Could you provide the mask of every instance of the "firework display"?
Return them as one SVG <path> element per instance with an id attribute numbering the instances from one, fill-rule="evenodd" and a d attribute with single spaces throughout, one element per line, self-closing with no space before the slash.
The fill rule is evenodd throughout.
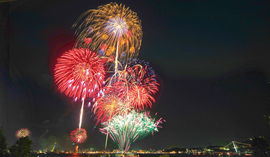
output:
<path id="1" fill-rule="evenodd" d="M 30 136 L 31 132 L 28 128 L 22 128 L 18 130 L 17 130 L 15 134 L 15 136 L 17 139 L 22 138 L 28 136 Z"/>
<path id="2" fill-rule="evenodd" d="M 80 16 L 73 26 L 74 27 L 78 27 L 76 33 L 78 37 L 75 47 L 79 47 L 82 45 L 95 51 L 100 52 L 101 55 L 106 56 L 110 56 L 112 55 L 120 58 L 120 60 L 125 60 L 137 56 L 141 45 L 142 37 L 142 31 L 141 22 L 138 17 L 136 13 L 125 7 L 125 5 L 114 3 L 104 5 L 100 6 L 96 9 L 92 9 L 87 11 Z"/>
<path id="3" fill-rule="evenodd" d="M 71 142 L 74 142 L 79 144 L 85 142 L 87 138 L 87 133 L 85 129 L 81 128 L 78 128 L 74 130 L 70 133 L 70 138 Z"/>
<path id="4" fill-rule="evenodd" d="M 152 132 L 153 133 L 158 131 L 159 124 L 163 123 L 162 122 L 162 118 L 161 118 L 157 121 L 155 121 L 155 119 L 150 118 L 149 112 L 145 112 L 139 113 L 133 110 L 127 114 L 122 115 L 114 116 L 110 122 L 109 121 L 102 123 L 103 127 L 99 130 L 103 133 L 107 135 L 108 131 L 111 138 L 114 142 L 118 141 L 119 150 L 127 152 L 129 149 L 131 144 L 137 140 L 138 138 L 146 136 L 150 133 Z"/>
<path id="5" fill-rule="evenodd" d="M 158 88 L 159 84 L 156 79 L 156 74 L 146 61 L 137 59 L 142 40 L 142 29 L 141 22 L 136 13 L 125 7 L 125 5 L 114 3 L 110 3 L 105 5 L 100 6 L 96 9 L 92 9 L 85 12 L 80 16 L 73 26 L 77 28 L 76 32 L 77 38 L 73 49 L 66 52 L 60 57 L 57 60 L 54 71 L 55 82 L 60 92 L 76 100 L 81 100 L 82 104 L 80 112 L 80 118 L 79 127 L 70 133 L 70 140 L 79 144 L 84 142 L 87 137 L 86 130 L 81 127 L 85 100 L 90 101 L 88 107 L 91 107 L 94 116 L 96 121 L 96 127 L 101 126 L 100 131 L 106 135 L 105 150 L 107 145 L 108 135 L 115 142 L 117 142 L 120 150 L 125 152 L 129 150 L 131 143 L 146 136 L 151 132 L 157 132 L 162 122 L 162 118 L 156 121 L 150 117 L 149 112 L 144 112 L 145 108 L 152 108 L 155 101 L 154 94 L 158 93 Z"/>
<path id="6" fill-rule="evenodd" d="M 98 101 L 96 105 L 93 106 L 94 110 L 95 111 L 99 110 L 97 117 L 98 119 L 102 119 L 101 122 L 109 116 L 101 116 L 101 111 L 102 113 L 108 115 L 106 111 L 106 105 L 110 106 L 114 106 L 115 113 L 118 113 L 124 109 L 128 109 L 132 108 L 142 110 L 146 107 L 152 107 L 152 102 L 156 102 L 153 96 L 158 90 L 158 84 L 156 80 L 154 70 L 150 67 L 148 62 L 142 61 L 138 59 L 132 63 L 135 64 L 130 64 L 128 68 L 120 73 L 118 71 L 119 76 L 109 78 L 108 85 L 104 87 L 105 91 L 104 96 Z M 125 104 L 126 107 L 121 107 L 120 103 L 121 104 Z M 142 64 L 138 64 L 138 62 L 141 63 Z"/>

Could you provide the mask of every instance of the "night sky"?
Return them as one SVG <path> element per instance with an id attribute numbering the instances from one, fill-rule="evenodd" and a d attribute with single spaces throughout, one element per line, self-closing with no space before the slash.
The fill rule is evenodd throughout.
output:
<path id="1" fill-rule="evenodd" d="M 270 127 L 262 115 L 270 113 L 270 91 L 269 87 L 270 77 L 270 57 L 269 53 L 270 45 L 270 19 L 270 3 L 266 1 L 261 3 L 253 1 L 207 1 L 155 0 L 151 1 L 132 0 L 128 1 L 117 1 L 137 13 L 142 22 L 143 38 L 138 58 L 148 61 L 156 72 L 160 86 L 159 91 L 155 96 L 156 102 L 151 110 L 153 114 L 157 112 L 157 118 L 162 117 L 167 121 L 158 132 L 132 144 L 130 149 L 148 149 L 204 147 L 211 145 L 225 145 L 232 141 L 244 142 L 255 136 L 269 136 Z M 29 128 L 32 133 L 30 139 L 34 141 L 33 149 L 40 149 L 44 147 L 52 147 L 55 141 L 57 141 L 59 149 L 70 148 L 69 133 L 78 127 L 80 103 L 73 103 L 71 99 L 58 92 L 53 81 L 53 70 L 56 58 L 62 53 L 72 47 L 76 38 L 74 34 L 76 29 L 71 27 L 82 13 L 90 9 L 95 9 L 99 6 L 111 2 L 104 0 L 95 1 L 91 0 L 21 0 L 10 2 L 9 45 L 9 66 L 12 79 L 5 86 L 5 111 L 2 111 L 5 134 L 10 145 L 14 143 L 16 139 L 14 135 L 17 130 L 24 127 Z M 86 108 L 82 126 L 87 130 L 88 138 L 81 148 L 104 148 L 105 136 L 94 127 L 95 123 L 90 111 Z M 118 148 L 111 140 L 108 148 Z"/>

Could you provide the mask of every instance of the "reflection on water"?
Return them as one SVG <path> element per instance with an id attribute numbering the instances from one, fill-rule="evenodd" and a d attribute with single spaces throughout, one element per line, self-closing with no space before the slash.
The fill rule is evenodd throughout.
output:
<path id="1" fill-rule="evenodd" d="M 217 155 L 219 154 L 213 155 L 208 154 L 202 155 L 184 154 L 126 154 L 125 156 L 122 154 L 105 154 L 107 155 L 101 154 L 32 154 L 31 157 L 250 157 L 250 156 L 249 154 L 248 156 L 244 154 L 238 155 Z"/>

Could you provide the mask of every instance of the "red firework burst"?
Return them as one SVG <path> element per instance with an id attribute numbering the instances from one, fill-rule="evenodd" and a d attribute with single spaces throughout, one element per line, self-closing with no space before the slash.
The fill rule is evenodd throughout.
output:
<path id="1" fill-rule="evenodd" d="M 91 97 L 94 99 L 100 95 L 100 88 L 103 86 L 105 77 L 104 64 L 101 59 L 97 55 L 97 54 L 89 49 L 85 49 L 81 48 L 82 49 L 76 49 L 70 50 L 64 53 L 61 57 L 57 59 L 57 63 L 54 70 L 55 72 L 54 77 L 55 75 L 55 81 L 60 91 L 61 92 L 75 99 L 75 101 L 78 99 L 83 99 L 87 97 Z"/>
<path id="2" fill-rule="evenodd" d="M 147 92 L 146 88 L 142 87 L 144 86 L 139 85 L 135 85 L 130 89 L 132 90 L 129 90 L 127 94 L 130 102 L 134 107 L 140 110 L 143 110 L 144 108 L 144 106 L 149 105 L 149 107 L 152 107 L 152 101 L 155 102 L 155 99 L 150 95 L 151 94 Z"/>
<path id="3" fill-rule="evenodd" d="M 87 137 L 87 133 L 85 129 L 81 128 L 81 129 L 78 128 L 74 130 L 70 133 L 70 141 L 73 142 L 78 143 L 82 143 L 86 141 Z"/>
<path id="4" fill-rule="evenodd" d="M 159 85 L 156 80 L 154 71 L 146 65 L 144 66 L 137 64 L 127 69 L 129 86 L 129 90 L 127 92 L 127 97 L 130 104 L 134 106 L 134 108 L 141 110 L 143 110 L 145 106 L 149 106 L 151 109 L 152 105 L 152 102 L 156 102 L 152 95 L 156 93 L 158 91 L 158 87 Z"/>

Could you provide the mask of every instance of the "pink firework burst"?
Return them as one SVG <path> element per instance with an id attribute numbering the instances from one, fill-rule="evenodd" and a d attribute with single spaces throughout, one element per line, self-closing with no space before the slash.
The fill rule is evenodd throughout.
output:
<path id="1" fill-rule="evenodd" d="M 74 130 L 70 133 L 70 138 L 71 142 L 80 143 L 84 143 L 86 141 L 87 137 L 87 133 L 85 129 L 81 128 L 81 129 L 78 128 Z"/>
<path id="2" fill-rule="evenodd" d="M 17 130 L 15 134 L 15 136 L 17 139 L 22 138 L 28 136 L 30 136 L 31 132 L 28 128 L 22 128 L 18 130 Z"/>
<path id="3" fill-rule="evenodd" d="M 55 66 L 54 72 L 55 81 L 57 85 L 60 92 L 64 93 L 68 96 L 72 97 L 75 101 L 78 99 L 84 99 L 87 97 L 92 97 L 94 100 L 100 96 L 100 90 L 104 83 L 105 75 L 104 64 L 97 54 L 89 49 L 79 48 L 81 49 L 76 49 L 70 50 L 64 53 L 61 57 L 57 59 L 57 63 Z"/>

